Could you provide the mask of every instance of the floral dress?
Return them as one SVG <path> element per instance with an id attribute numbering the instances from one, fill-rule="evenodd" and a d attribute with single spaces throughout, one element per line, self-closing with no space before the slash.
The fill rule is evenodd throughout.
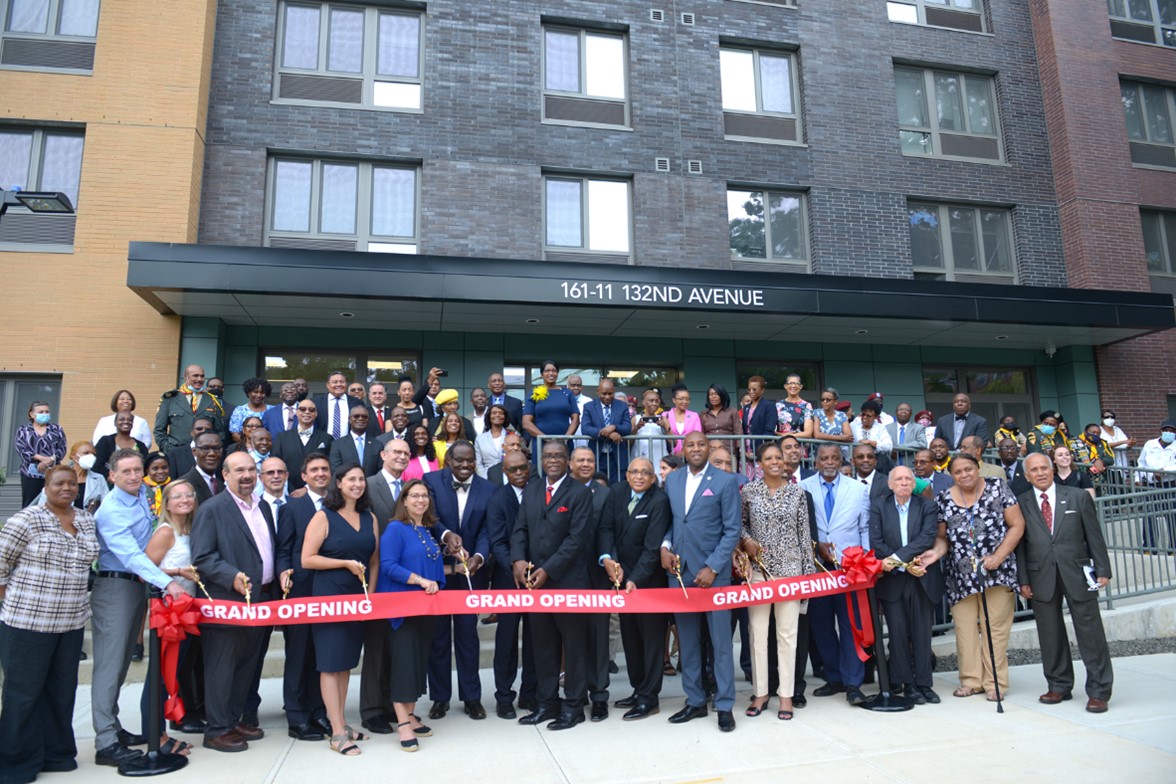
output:
<path id="1" fill-rule="evenodd" d="M 953 500 L 950 487 L 937 496 L 939 522 L 945 524 L 949 550 L 942 562 L 949 603 L 953 605 L 984 588 L 1003 586 L 1017 590 L 1018 584 L 1015 553 L 1011 553 L 995 571 L 987 572 L 978 567 L 981 559 L 997 550 L 1007 533 L 1004 515 L 1005 509 L 1017 505 L 1017 500 L 1004 480 L 993 478 L 984 478 L 984 488 L 975 505 L 963 508 Z"/>
<path id="2" fill-rule="evenodd" d="M 782 435 L 787 433 L 803 431 L 806 422 L 814 416 L 812 404 L 805 400 L 801 400 L 794 403 L 784 400 L 776 402 L 777 416 L 777 433 Z"/>

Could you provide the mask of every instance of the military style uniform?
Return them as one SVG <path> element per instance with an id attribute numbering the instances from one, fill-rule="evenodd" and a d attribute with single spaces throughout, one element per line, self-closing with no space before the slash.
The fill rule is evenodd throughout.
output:
<path id="1" fill-rule="evenodd" d="M 192 427 L 196 418 L 210 418 L 215 424 L 215 430 L 223 439 L 227 438 L 227 419 L 223 405 L 216 397 L 206 392 L 186 394 L 176 388 L 162 395 L 154 426 L 153 432 L 157 448 L 165 452 L 169 449 L 188 443 Z M 195 405 L 191 402 L 194 395 L 196 399 Z"/>

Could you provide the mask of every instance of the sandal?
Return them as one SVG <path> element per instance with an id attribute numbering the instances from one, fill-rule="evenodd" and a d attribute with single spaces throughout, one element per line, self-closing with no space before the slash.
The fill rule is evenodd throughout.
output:
<path id="1" fill-rule="evenodd" d="M 794 717 L 794 711 L 790 710 L 780 709 L 777 714 L 777 718 L 780 720 L 792 720 Z"/>
<path id="2" fill-rule="evenodd" d="M 988 702 L 996 702 L 998 701 L 996 689 L 991 689 L 986 692 L 986 698 Z M 1007 699 L 1007 693 L 1002 691 L 1001 696 L 1001 700 Z"/>
<path id="3" fill-rule="evenodd" d="M 345 756 L 357 756 L 362 753 L 361 749 L 345 734 L 340 735 L 335 735 L 330 737 L 329 745 L 331 749 Z"/>
<path id="4" fill-rule="evenodd" d="M 983 693 L 983 690 L 978 688 L 964 686 L 960 686 L 953 692 L 953 696 L 959 698 L 964 698 Z"/>
<path id="5" fill-rule="evenodd" d="M 432 737 L 432 731 L 430 727 L 423 724 L 419 716 L 413 714 L 409 717 L 422 726 L 412 728 L 414 733 L 419 737 Z"/>
<path id="6" fill-rule="evenodd" d="M 749 706 L 745 711 L 745 715 L 749 717 L 757 717 L 762 714 L 763 710 L 766 706 L 769 699 L 767 696 L 762 698 L 754 698 Z M 757 706 L 756 702 L 760 699 L 763 699 L 763 704 Z"/>
<path id="7" fill-rule="evenodd" d="M 365 741 L 371 738 L 370 736 L 362 732 L 358 732 L 349 725 L 345 724 L 344 728 L 347 739 L 353 741 Z"/>
<path id="8" fill-rule="evenodd" d="M 676 676 L 677 672 L 676 670 L 669 660 L 664 662 L 663 671 L 663 675 L 668 676 Z"/>
<path id="9" fill-rule="evenodd" d="M 191 744 L 184 742 L 172 737 L 168 737 L 166 741 L 160 745 L 159 752 L 165 754 L 176 754 L 184 756 L 188 756 L 193 748 Z"/>
<path id="10" fill-rule="evenodd" d="M 419 750 L 419 741 L 414 737 L 409 740 L 400 740 L 400 746 L 402 751 L 409 752 L 415 752 Z M 411 722 L 404 722 L 397 724 L 397 729 L 405 726 L 409 726 L 411 730 Z"/>

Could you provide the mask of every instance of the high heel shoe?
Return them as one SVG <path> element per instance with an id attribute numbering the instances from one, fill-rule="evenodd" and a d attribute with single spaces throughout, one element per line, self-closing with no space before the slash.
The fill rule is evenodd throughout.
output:
<path id="1" fill-rule="evenodd" d="M 400 740 L 400 746 L 403 752 L 415 752 L 419 750 L 419 741 L 414 737 L 409 740 Z M 398 731 L 400 727 L 409 726 L 411 730 L 411 722 L 402 722 L 397 725 Z"/>

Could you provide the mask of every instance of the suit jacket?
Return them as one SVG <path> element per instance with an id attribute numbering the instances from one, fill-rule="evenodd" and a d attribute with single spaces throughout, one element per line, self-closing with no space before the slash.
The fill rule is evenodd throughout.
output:
<path id="1" fill-rule="evenodd" d="M 329 457 L 332 471 L 347 463 L 356 463 L 361 465 L 365 476 L 369 476 L 379 471 L 382 466 L 380 455 L 381 449 L 376 440 L 364 434 L 364 454 L 361 462 L 356 447 L 353 434 L 349 432 L 330 444 Z"/>
<path id="2" fill-rule="evenodd" d="M 619 467 L 627 466 L 629 459 L 628 442 L 623 441 L 619 444 L 613 444 L 609 439 L 599 439 L 599 431 L 605 427 L 603 404 L 598 400 L 592 400 L 584 405 L 581 422 L 581 433 L 591 439 L 590 444 L 597 456 L 597 465 L 602 466 L 607 458 L 602 456 L 602 449 L 616 450 L 619 454 Z M 633 430 L 626 405 L 614 400 L 610 407 L 610 422 L 622 436 L 629 436 Z"/>
<path id="3" fill-rule="evenodd" d="M 1002 471 L 1002 477 L 1007 481 L 1013 494 L 1019 496 L 1032 490 L 1032 486 L 1024 476 L 1023 462 L 1019 459 L 1015 464 L 1015 469 L 1011 480 L 1003 463 L 997 467 Z"/>
<path id="4" fill-rule="evenodd" d="M 628 507 L 632 497 L 632 488 L 623 480 L 611 489 L 602 510 L 597 531 L 597 550 L 600 555 L 609 555 L 622 565 L 625 581 L 631 581 L 639 588 L 666 587 L 666 578 L 660 567 L 660 548 L 669 530 L 672 515 L 667 495 L 656 484 L 647 489 L 630 514 Z"/>
<path id="5" fill-rule="evenodd" d="M 871 481 L 867 503 L 872 504 L 876 500 L 892 494 L 888 486 L 889 477 L 888 473 L 881 471 L 876 468 L 874 472 L 874 476 Z M 855 476 L 854 480 L 860 484 L 860 479 Z"/>
<path id="6" fill-rule="evenodd" d="M 262 599 L 257 594 L 263 584 L 263 563 L 251 531 L 231 493 L 227 489 L 198 507 L 190 539 L 193 562 L 201 576 L 211 598 L 239 601 L 243 598 L 231 587 L 238 572 L 245 572 L 254 588 L 254 600 Z M 272 513 L 268 504 L 259 503 L 259 507 L 266 522 L 272 548 L 275 554 L 275 583 L 280 573 L 276 567 L 276 538 Z"/>
<path id="7" fill-rule="evenodd" d="M 374 438 L 381 436 L 384 432 L 380 424 L 377 415 L 377 409 L 369 404 L 367 405 L 369 416 L 369 425 L 366 432 L 369 437 Z M 395 406 L 389 405 L 385 405 L 382 409 L 385 425 L 390 421 L 391 413 Z"/>
<path id="8" fill-rule="evenodd" d="M 869 520 L 870 508 L 866 498 L 866 488 L 857 481 L 841 475 L 834 481 L 834 504 L 832 518 L 826 516 L 824 503 L 825 493 L 820 475 L 816 474 L 802 481 L 802 486 L 812 495 L 816 513 L 819 542 L 832 542 L 839 552 L 856 545 L 869 549 Z"/>
<path id="9" fill-rule="evenodd" d="M 511 546 L 511 537 L 520 505 L 513 487 L 509 486 L 495 486 L 486 509 L 485 526 L 489 543 L 495 586 L 503 588 L 514 587 L 512 571 Z"/>
<path id="10" fill-rule="evenodd" d="M 670 473 L 664 485 L 670 503 L 672 515 L 671 529 L 668 537 L 673 551 L 682 561 L 682 580 L 689 585 L 698 570 L 707 565 L 715 572 L 714 586 L 730 585 L 731 575 L 731 556 L 740 539 L 742 520 L 742 510 L 738 484 L 735 476 L 708 464 L 687 513 L 685 496 L 688 467 Z M 775 417 L 774 403 L 770 408 Z"/>
<path id="11" fill-rule="evenodd" d="M 271 455 L 282 459 L 286 464 L 289 474 L 288 485 L 290 490 L 296 490 L 305 486 L 301 473 L 302 464 L 306 456 L 314 452 L 322 452 L 329 456 L 332 437 L 316 426 L 312 431 L 304 447 L 297 430 L 283 431 L 274 436 Z"/>
<path id="12" fill-rule="evenodd" d="M 928 446 L 925 427 L 911 420 L 906 425 L 905 438 L 902 447 L 924 449 Z M 891 422 L 885 426 L 895 448 L 899 447 L 899 423 Z"/>
<path id="13" fill-rule="evenodd" d="M 1097 594 L 1089 591 L 1082 567 L 1093 560 L 1097 577 L 1112 577 L 1109 556 L 1093 500 L 1085 490 L 1061 485 L 1055 482 L 1056 507 L 1053 511 L 1054 525 L 1052 535 L 1041 514 L 1038 501 L 1039 493 L 1035 488 L 1017 498 L 1025 520 L 1025 533 L 1017 547 L 1017 567 L 1019 584 L 1031 586 L 1035 600 L 1049 601 L 1055 596 L 1059 574 L 1068 600 L 1097 599 Z"/>
<path id="14" fill-rule="evenodd" d="M 987 443 L 989 439 L 987 420 L 971 411 L 968 412 L 960 439 L 974 435 L 979 437 Z M 953 412 L 942 417 L 938 420 L 935 433 L 937 437 L 942 438 L 947 441 L 952 449 L 959 449 L 959 442 L 953 443 L 955 414 Z"/>
<path id="15" fill-rule="evenodd" d="M 774 435 L 778 425 L 778 418 L 776 406 L 776 401 L 761 398 L 753 416 L 749 416 L 750 406 L 743 406 L 741 410 L 741 416 L 743 423 L 743 433 L 749 435 Z"/>
<path id="16" fill-rule="evenodd" d="M 907 518 L 907 545 L 902 545 L 899 514 L 893 496 L 878 498 L 872 502 L 870 520 L 870 546 L 879 558 L 893 555 L 900 560 L 908 562 L 932 547 L 936 539 L 938 527 L 938 507 L 933 500 L 914 495 L 910 499 Z M 893 571 L 882 575 L 877 585 L 877 592 L 880 599 L 896 599 L 900 597 L 902 577 L 917 580 L 932 604 L 939 603 L 945 592 L 945 582 L 939 562 L 926 569 L 926 574 L 918 579 L 902 572 Z"/>
<path id="17" fill-rule="evenodd" d="M 279 404 L 265 411 L 262 416 L 262 426 L 270 432 L 276 442 L 278 434 L 287 430 L 284 415 L 284 402 Z M 300 426 L 295 418 L 295 422 L 294 431 Z"/>
<path id="18" fill-rule="evenodd" d="M 214 497 L 204 477 L 193 463 L 191 470 L 178 478 L 190 483 L 194 487 L 197 499 L 197 503 L 201 506 L 210 500 Z M 223 477 L 218 473 L 216 477 L 221 489 L 219 495 L 224 492 Z"/>
<path id="19" fill-rule="evenodd" d="M 314 501 L 308 494 L 299 498 L 290 499 L 280 510 L 278 520 L 275 559 L 276 574 L 281 575 L 286 569 L 293 569 L 293 585 L 289 594 L 291 598 L 311 596 L 313 592 L 313 578 L 316 571 L 303 569 L 301 557 L 306 531 L 310 521 L 316 512 Z"/>
<path id="20" fill-rule="evenodd" d="M 592 498 L 587 488 L 566 475 L 553 496 L 550 504 L 546 503 L 546 480 L 542 478 L 528 483 L 524 491 L 523 502 L 519 508 L 511 538 L 511 561 L 529 561 L 546 572 L 548 577 L 545 587 L 553 589 L 591 588 L 589 565 L 593 544 Z"/>
<path id="21" fill-rule="evenodd" d="M 504 486 L 502 464 L 498 463 L 488 469 L 486 478 L 494 488 L 498 488 Z M 530 465 L 530 469 L 528 481 L 538 478 L 538 472 L 533 462 Z"/>
<path id="22" fill-rule="evenodd" d="M 392 492 L 381 469 L 368 477 L 365 494 L 376 517 L 379 533 L 381 538 L 387 525 L 394 517 L 396 502 L 392 496 Z"/>
<path id="23" fill-rule="evenodd" d="M 439 522 L 443 528 L 454 531 L 462 538 L 463 545 L 471 556 L 475 553 L 481 554 L 484 561 L 488 561 L 490 556 L 489 536 L 485 524 L 486 507 L 495 490 L 488 482 L 475 474 L 471 476 L 464 512 L 458 519 L 457 495 L 452 485 L 454 478 L 450 468 L 424 474 L 424 481 L 432 497 Z M 445 556 L 446 563 L 454 564 L 455 558 Z"/>
<path id="24" fill-rule="evenodd" d="M 181 477 L 191 471 L 196 465 L 195 458 L 189 445 L 185 444 L 167 450 L 166 455 L 169 466 L 169 474 L 173 479 Z"/>
<path id="25" fill-rule="evenodd" d="M 312 397 L 317 409 L 316 428 L 329 433 L 328 393 L 315 393 Z M 341 435 L 345 437 L 349 430 L 348 424 L 350 409 L 357 405 L 364 405 L 362 400 L 345 394 L 341 402 L 342 409 L 341 424 Z"/>

